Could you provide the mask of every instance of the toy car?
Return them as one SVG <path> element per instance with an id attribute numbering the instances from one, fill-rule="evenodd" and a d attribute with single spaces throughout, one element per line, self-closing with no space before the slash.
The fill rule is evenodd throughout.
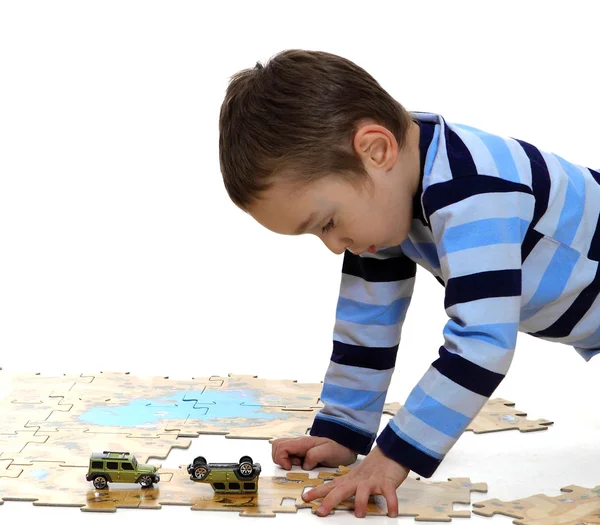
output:
<path id="1" fill-rule="evenodd" d="M 255 493 L 258 489 L 258 480 L 261 470 L 261 465 L 253 462 L 252 458 L 248 456 L 243 456 L 238 463 L 207 463 L 205 457 L 199 456 L 194 459 L 193 463 L 188 465 L 187 471 L 192 481 L 210 483 L 214 491 L 218 493 Z"/>
<path id="2" fill-rule="evenodd" d="M 107 487 L 109 482 L 118 483 L 139 483 L 142 488 L 148 488 L 160 481 L 160 477 L 157 473 L 157 467 L 149 464 L 139 463 L 131 453 L 126 452 L 105 451 L 101 453 L 93 453 L 90 458 L 89 468 L 86 477 L 86 481 L 92 481 L 95 489 L 103 489 Z"/>

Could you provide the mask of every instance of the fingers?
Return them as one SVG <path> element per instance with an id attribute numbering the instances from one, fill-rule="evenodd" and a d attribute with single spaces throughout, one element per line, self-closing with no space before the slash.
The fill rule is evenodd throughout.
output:
<path id="1" fill-rule="evenodd" d="M 398 514 L 398 498 L 396 490 L 393 486 L 389 484 L 385 484 L 382 488 L 382 493 L 386 501 L 388 509 L 388 517 L 396 517 Z"/>
<path id="2" fill-rule="evenodd" d="M 317 509 L 316 514 L 321 517 L 328 515 L 335 506 L 346 499 L 355 494 L 357 487 L 357 482 L 348 480 L 346 483 L 341 483 L 333 488 L 323 500 L 319 508 Z M 365 510 L 366 512 L 366 505 Z"/>
<path id="3" fill-rule="evenodd" d="M 338 484 L 338 480 L 336 479 L 318 486 L 314 488 L 302 495 L 304 501 L 308 502 L 324 497 Z"/>
<path id="4" fill-rule="evenodd" d="M 325 516 L 330 513 L 333 508 L 341 502 L 355 494 L 354 505 L 354 512 L 357 517 L 361 518 L 366 516 L 368 508 L 369 497 L 373 494 L 383 494 L 387 504 L 389 517 L 396 517 L 398 513 L 398 501 L 396 491 L 391 484 L 386 484 L 380 487 L 373 483 L 361 482 L 357 481 L 359 480 L 339 478 L 319 486 L 302 495 L 303 501 L 310 502 L 317 499 L 324 498 L 316 513 L 318 516 Z"/>
<path id="5" fill-rule="evenodd" d="M 272 447 L 272 458 L 274 463 L 279 465 L 286 470 L 290 470 L 292 466 L 294 457 L 301 458 L 305 456 L 307 451 L 314 446 L 314 438 L 307 436 L 308 437 L 294 438 L 285 438 L 274 440 Z"/>
<path id="6" fill-rule="evenodd" d="M 304 460 L 302 467 L 305 470 L 311 470 L 321 463 L 325 462 L 329 456 L 328 452 L 332 451 L 331 450 L 328 444 L 322 444 L 308 450 L 305 455 Z"/>
<path id="7" fill-rule="evenodd" d="M 371 488 L 368 484 L 362 483 L 364 484 L 359 484 L 356 490 L 355 500 L 354 504 L 355 508 L 354 510 L 355 516 L 360 518 L 365 517 L 367 510 L 368 501 L 371 493 Z"/>
<path id="8" fill-rule="evenodd" d="M 277 439 L 273 441 L 272 448 L 272 459 L 274 463 L 280 465 L 283 469 L 287 470 L 291 469 L 292 464 L 284 448 L 284 444 L 287 439 Z"/>

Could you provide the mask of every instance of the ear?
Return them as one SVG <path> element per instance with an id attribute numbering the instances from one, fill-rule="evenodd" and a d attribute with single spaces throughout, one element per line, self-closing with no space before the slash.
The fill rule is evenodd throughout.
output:
<path id="1" fill-rule="evenodd" d="M 398 157 L 398 144 L 394 135 L 386 127 L 376 124 L 364 124 L 358 128 L 354 136 L 353 143 L 354 150 L 362 160 L 365 167 L 369 166 L 387 171 L 394 166 Z"/>

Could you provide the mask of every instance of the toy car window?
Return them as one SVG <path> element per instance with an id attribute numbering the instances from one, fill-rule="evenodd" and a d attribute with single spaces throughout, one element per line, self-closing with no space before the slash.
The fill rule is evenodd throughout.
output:
<path id="1" fill-rule="evenodd" d="M 92 461 L 92 469 L 103 469 L 103 462 L 101 461 Z"/>
<path id="2" fill-rule="evenodd" d="M 131 463 L 127 462 L 123 462 L 122 465 L 122 469 L 124 470 L 133 471 L 134 469 L 133 465 Z"/>
<path id="3" fill-rule="evenodd" d="M 224 483 L 216 482 L 218 483 L 214 483 L 214 487 L 217 489 L 225 489 L 225 485 Z"/>
<path id="4" fill-rule="evenodd" d="M 232 490 L 239 490 L 240 488 L 240 487 L 239 483 L 231 482 L 229 485 L 229 489 Z"/>
<path id="5" fill-rule="evenodd" d="M 106 463 L 107 467 L 105 468 L 112 470 L 118 470 L 118 464 L 119 463 L 110 461 Z"/>
<path id="6" fill-rule="evenodd" d="M 244 490 L 255 490 L 255 483 L 244 483 Z"/>

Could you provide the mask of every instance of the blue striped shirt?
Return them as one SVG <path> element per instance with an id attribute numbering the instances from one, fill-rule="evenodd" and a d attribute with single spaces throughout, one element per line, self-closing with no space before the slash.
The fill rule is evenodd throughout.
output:
<path id="1" fill-rule="evenodd" d="M 414 218 L 409 235 L 401 245 L 357 256 L 345 251 L 331 361 L 325 377 L 322 398 L 324 406 L 316 417 L 310 434 L 328 437 L 366 455 L 375 441 L 385 454 L 424 477 L 430 476 L 506 375 L 514 354 L 518 331 L 572 346 L 587 360 L 600 350 L 600 174 L 519 140 L 492 135 L 466 126 L 448 123 L 437 114 L 413 113 L 413 118 L 420 124 L 421 182 L 414 200 Z M 417 263 L 433 274 L 445 287 L 445 309 L 449 319 L 443 331 L 444 341 L 437 358 L 411 392 L 406 402 L 377 438 L 383 405 L 394 368 L 403 323 L 413 290 Z"/>

